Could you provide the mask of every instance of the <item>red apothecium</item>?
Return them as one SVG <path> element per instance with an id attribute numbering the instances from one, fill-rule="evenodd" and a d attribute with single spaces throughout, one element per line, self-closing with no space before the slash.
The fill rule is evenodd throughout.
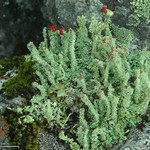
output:
<path id="1" fill-rule="evenodd" d="M 103 6 L 102 8 L 102 12 L 107 13 L 108 9 L 107 11 L 107 6 Z"/>
<path id="2" fill-rule="evenodd" d="M 62 36 L 64 33 L 65 28 L 64 30 L 64 28 L 60 28 L 59 31 Z"/>
<path id="3" fill-rule="evenodd" d="M 52 25 L 48 27 L 48 30 L 52 31 L 56 31 L 57 30 L 57 26 L 56 25 Z"/>

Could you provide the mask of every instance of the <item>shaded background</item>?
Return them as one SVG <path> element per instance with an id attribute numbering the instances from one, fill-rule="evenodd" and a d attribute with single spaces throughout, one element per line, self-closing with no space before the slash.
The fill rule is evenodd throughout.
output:
<path id="1" fill-rule="evenodd" d="M 76 28 L 76 17 L 80 15 L 85 15 L 90 22 L 90 17 L 93 12 L 99 14 L 103 5 L 107 5 L 113 12 L 114 10 L 114 15 L 112 18 L 114 23 L 122 27 L 127 27 L 125 28 L 131 29 L 135 36 L 135 38 L 131 46 L 131 49 L 141 49 L 147 46 L 149 50 L 150 44 L 149 40 L 150 38 L 150 27 L 147 23 L 143 21 L 140 25 L 136 27 L 128 26 L 129 21 L 129 16 L 132 12 L 131 8 L 130 10 L 129 0 L 91 0 L 93 1 L 87 0 L 1 0 L 0 3 L 0 59 L 6 56 L 11 56 L 23 54 L 27 54 L 29 52 L 26 46 L 29 41 L 33 41 L 36 47 L 42 39 L 42 31 L 43 27 L 47 27 L 52 24 L 56 24 L 61 27 L 70 28 L 68 27 Z"/>

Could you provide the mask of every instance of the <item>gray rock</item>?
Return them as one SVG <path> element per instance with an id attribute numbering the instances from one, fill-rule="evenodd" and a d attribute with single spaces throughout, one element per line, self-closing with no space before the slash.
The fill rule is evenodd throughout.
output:
<path id="1" fill-rule="evenodd" d="M 64 26 L 64 25 L 68 27 L 76 27 L 77 25 L 76 21 L 77 17 L 77 16 L 81 16 L 82 15 L 86 16 L 87 20 L 90 20 L 92 12 L 93 13 L 99 14 L 100 9 L 102 6 L 102 2 L 101 4 L 99 0 L 91 0 L 93 1 L 89 0 L 88 1 L 84 0 L 77 0 L 79 1 L 73 0 L 57 0 L 55 1 L 56 5 L 56 9 L 58 10 L 58 22 Z"/>
<path id="2" fill-rule="evenodd" d="M 141 122 L 143 126 L 141 129 L 139 129 L 136 127 L 135 127 L 130 130 L 128 135 L 126 141 L 121 142 L 114 146 L 112 150 L 149 150 L 150 148 L 150 105 L 145 116 L 147 116 L 148 120 L 148 121 L 146 122 L 145 123 L 143 119 L 142 122 Z"/>
<path id="3" fill-rule="evenodd" d="M 27 0 L 26 1 L 20 0 L 1 0 L 0 3 L 0 59 L 7 56 L 7 57 L 18 54 L 25 54 L 28 52 L 26 46 L 29 41 L 34 41 L 34 43 L 38 43 L 42 38 L 42 29 L 44 25 L 45 22 L 41 13 L 40 10 L 42 3 L 42 1 L 38 0 L 31 0 L 33 1 Z"/>
<path id="4" fill-rule="evenodd" d="M 44 3 L 42 7 L 41 5 L 41 9 L 40 9 L 42 13 L 45 20 L 53 24 L 57 24 L 58 17 L 57 16 L 57 12 L 55 4 L 55 0 L 43 0 Z"/>
<path id="5" fill-rule="evenodd" d="M 22 105 L 22 101 L 23 103 L 26 99 L 20 96 L 14 98 L 10 100 L 6 99 L 7 98 L 0 95 L 0 114 L 1 114 L 5 111 L 6 107 L 8 109 L 13 109 L 15 107 L 21 106 Z"/>
<path id="6" fill-rule="evenodd" d="M 143 128 L 143 131 L 141 131 L 137 129 L 132 129 L 129 134 L 126 141 L 120 144 L 119 144 L 112 149 L 113 150 L 149 150 L 150 148 L 150 125 L 147 124 L 145 128 Z"/>
<path id="7" fill-rule="evenodd" d="M 39 146 L 39 150 L 66 150 L 66 146 L 61 143 L 55 135 L 48 133 L 45 131 L 41 131 L 38 136 Z"/>

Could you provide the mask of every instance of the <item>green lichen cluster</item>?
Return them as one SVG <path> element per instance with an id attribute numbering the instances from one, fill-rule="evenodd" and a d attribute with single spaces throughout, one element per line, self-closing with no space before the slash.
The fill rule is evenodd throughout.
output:
<path id="1" fill-rule="evenodd" d="M 19 113 L 19 123 L 24 124 L 38 122 L 45 120 L 50 128 L 56 128 L 59 132 L 59 138 L 69 144 L 72 150 L 101 150 L 107 147 L 111 147 L 119 141 L 125 139 L 126 130 L 130 127 L 136 125 L 141 115 L 145 113 L 149 103 L 150 97 L 150 53 L 146 51 L 137 52 L 137 56 L 129 52 L 128 45 L 131 36 L 121 45 L 122 36 L 113 37 L 113 32 L 111 26 L 111 20 L 109 16 L 104 16 L 103 21 L 98 22 L 97 17 L 93 13 L 90 26 L 86 27 L 86 19 L 84 16 L 78 17 L 77 21 L 79 26 L 76 31 L 72 29 L 65 31 L 63 35 L 59 35 L 59 31 L 51 31 L 44 28 L 43 33 L 44 39 L 37 48 L 31 41 L 28 45 L 31 54 L 26 56 L 26 61 L 33 61 L 35 72 L 38 78 L 33 84 L 34 88 L 38 89 L 39 92 L 30 99 L 31 104 L 23 107 L 16 108 L 15 111 Z M 121 39 L 118 45 L 116 38 Z M 124 33 L 126 30 L 122 29 Z"/>
<path id="2" fill-rule="evenodd" d="M 21 96 L 28 98 L 33 94 L 32 89 L 32 85 L 31 85 L 34 80 L 35 80 L 35 76 L 34 71 L 32 67 L 33 66 L 33 62 L 25 62 L 24 60 L 24 56 L 20 57 L 14 57 L 13 60 L 8 59 L 4 59 L 1 63 L 1 65 L 6 69 L 2 69 L 1 72 L 3 74 L 7 71 L 11 69 L 13 69 L 17 71 L 17 75 L 8 79 L 3 85 L 2 87 L 2 91 L 10 98 L 16 97 L 20 95 Z"/>
<path id="3" fill-rule="evenodd" d="M 133 22 L 129 24 L 133 26 L 138 26 L 142 21 L 147 23 L 148 25 L 150 22 L 150 1 L 148 0 L 132 0 L 130 1 L 131 7 L 131 8 L 133 12 L 130 16 L 130 17 L 133 21 Z"/>
<path id="4" fill-rule="evenodd" d="M 125 47 L 123 48 L 129 47 L 130 43 L 133 38 L 133 35 L 131 31 L 123 27 L 120 27 L 116 25 L 112 24 L 111 25 L 112 34 L 114 37 L 118 37 L 116 39 L 116 43 L 117 45 L 123 47 L 121 48 Z"/>

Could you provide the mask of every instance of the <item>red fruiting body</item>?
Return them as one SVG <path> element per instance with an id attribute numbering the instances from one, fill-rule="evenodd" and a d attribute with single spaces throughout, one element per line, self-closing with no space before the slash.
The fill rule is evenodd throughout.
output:
<path id="1" fill-rule="evenodd" d="M 64 28 L 60 28 L 59 31 L 62 36 L 64 33 L 65 28 L 64 30 Z"/>
<path id="2" fill-rule="evenodd" d="M 48 30 L 52 31 L 56 31 L 57 30 L 57 26 L 56 25 L 52 25 L 48 27 Z"/>
<path id="3" fill-rule="evenodd" d="M 107 6 L 103 6 L 102 8 L 102 12 L 105 13 L 107 13 L 108 9 L 107 11 Z"/>

